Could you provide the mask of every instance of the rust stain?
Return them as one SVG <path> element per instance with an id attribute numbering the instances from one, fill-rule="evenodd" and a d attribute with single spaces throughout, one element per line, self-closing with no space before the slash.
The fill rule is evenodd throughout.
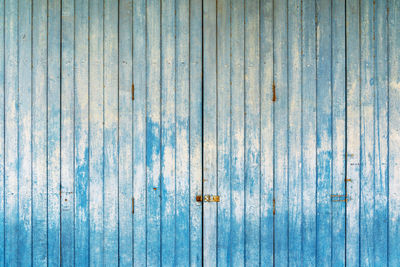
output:
<path id="1" fill-rule="evenodd" d="M 274 216 L 276 212 L 275 205 L 275 199 L 273 199 L 273 214 Z"/>
<path id="2" fill-rule="evenodd" d="M 132 82 L 132 100 L 134 100 L 134 85 Z"/>
<path id="3" fill-rule="evenodd" d="M 275 82 L 273 82 L 272 88 L 273 98 L 272 96 L 272 101 L 275 102 L 276 100 L 276 89 Z"/>

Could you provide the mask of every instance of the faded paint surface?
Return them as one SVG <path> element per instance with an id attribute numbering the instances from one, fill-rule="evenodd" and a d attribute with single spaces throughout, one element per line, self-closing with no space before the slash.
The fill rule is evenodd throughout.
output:
<path id="1" fill-rule="evenodd" d="M 344 0 L 107 0 L 0 0 L 0 266 L 321 266 L 400 266 L 400 0 Z M 220 202 L 196 203 L 196 195 L 220 195 Z"/>

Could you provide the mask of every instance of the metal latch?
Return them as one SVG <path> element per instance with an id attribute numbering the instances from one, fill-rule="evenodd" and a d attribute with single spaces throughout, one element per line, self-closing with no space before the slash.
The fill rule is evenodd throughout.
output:
<path id="1" fill-rule="evenodd" d="M 348 196 L 347 194 L 343 195 L 337 194 L 332 194 L 331 197 L 331 201 L 334 202 L 347 202 L 348 200 Z"/>
<path id="2" fill-rule="evenodd" d="M 196 197 L 196 201 L 199 202 L 218 202 L 220 201 L 220 197 L 217 195 L 204 195 L 204 201 L 203 198 L 201 195 L 197 195 Z"/>

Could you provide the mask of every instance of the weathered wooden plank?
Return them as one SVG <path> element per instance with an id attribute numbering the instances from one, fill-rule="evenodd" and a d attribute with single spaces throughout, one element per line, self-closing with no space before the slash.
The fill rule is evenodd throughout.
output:
<path id="1" fill-rule="evenodd" d="M 359 262 L 359 218 L 360 174 L 360 57 L 359 6 L 359 2 L 355 1 L 346 1 L 346 50 L 347 57 L 346 59 L 347 73 L 346 89 L 347 93 L 347 127 L 346 131 L 347 139 L 347 145 L 346 179 L 351 179 L 352 183 L 347 183 L 346 188 L 346 193 L 349 199 L 346 205 L 346 265 L 351 266 L 358 266 Z"/>
<path id="2" fill-rule="evenodd" d="M 161 90 L 160 86 L 161 78 L 160 36 L 161 30 L 160 5 L 160 1 L 156 0 L 147 0 L 147 15 L 147 56 L 146 60 L 147 82 L 147 99 L 146 106 L 147 110 L 146 133 L 146 151 L 147 183 L 147 208 L 146 212 L 147 220 L 147 265 L 154 266 L 160 265 L 161 255 L 160 239 L 161 235 L 160 227 L 160 198 L 161 194 L 160 185 L 160 146 L 161 138 L 160 134 L 161 112 L 160 108 L 161 98 Z"/>
<path id="3" fill-rule="evenodd" d="M 103 239 L 104 225 L 103 221 L 104 211 L 103 190 L 104 172 L 104 149 L 103 145 L 104 137 L 103 132 L 104 110 L 104 95 L 103 82 L 104 78 L 103 69 L 103 50 L 103 0 L 91 0 L 89 4 L 90 9 L 89 12 L 90 19 L 89 24 L 89 52 L 90 50 L 89 59 L 89 91 L 89 114 L 90 118 L 89 123 L 89 175 L 89 197 L 90 235 L 89 260 L 90 266 L 104 266 L 104 254 Z"/>
<path id="4" fill-rule="evenodd" d="M 346 143 L 345 132 L 345 127 L 346 123 L 345 118 L 346 99 L 345 63 L 345 2 L 340 0 L 335 0 L 332 3 L 332 65 L 331 73 L 332 81 L 332 190 L 333 194 L 344 195 L 346 191 L 345 186 L 345 147 Z M 345 266 L 345 202 L 333 202 L 332 205 L 332 266 Z"/>
<path id="5" fill-rule="evenodd" d="M 303 137 L 302 144 L 302 172 L 303 178 L 302 205 L 303 207 L 302 230 L 303 266 L 316 266 L 316 247 L 317 243 L 316 236 L 316 182 L 317 180 L 316 171 L 316 106 L 316 30 L 315 25 L 316 13 L 314 0 L 303 1 L 302 10 L 302 44 L 303 50 L 302 73 L 302 137 Z"/>
<path id="6" fill-rule="evenodd" d="M 374 266 L 374 234 L 373 229 L 374 207 L 374 123 L 374 100 L 375 96 L 374 79 L 374 46 L 373 42 L 374 34 L 374 4 L 373 0 L 363 0 L 360 4 L 360 48 L 361 52 L 360 65 L 360 90 L 361 100 L 360 107 L 361 111 L 360 126 L 361 145 L 360 164 L 361 171 L 360 188 L 360 234 L 360 266 Z"/>
<path id="7" fill-rule="evenodd" d="M 4 162 L 5 166 L 4 188 L 5 208 L 4 229 L 5 233 L 4 248 L 4 260 L 5 266 L 17 266 L 17 261 L 15 261 L 15 256 L 18 252 L 18 223 L 18 2 L 14 1 L 5 1 L 5 6 L 4 10 L 5 14 L 5 29 L 4 36 L 5 48 L 4 52 L 5 56 L 5 62 L 7 62 L 7 71 L 5 71 L 4 91 L 5 93 L 5 142 Z"/>
<path id="8" fill-rule="evenodd" d="M 48 123 L 47 129 L 48 133 L 47 148 L 47 154 L 48 168 L 47 172 L 48 182 L 48 254 L 48 266 L 59 266 L 61 261 L 60 246 L 60 195 L 61 164 L 60 159 L 60 150 L 61 134 L 60 130 L 61 108 L 61 99 L 60 74 L 61 60 L 60 56 L 61 26 L 61 0 L 56 0 L 48 2 L 48 61 L 47 70 L 48 74 L 47 81 L 48 107 L 47 111 Z"/>
<path id="9" fill-rule="evenodd" d="M 5 1 L 1 0 L 0 3 L 0 21 L 0 152 L 1 150 L 0 157 L 0 255 L 4 256 L 0 258 L 0 266 L 5 267 L 5 202 L 5 139 L 5 76 L 5 33 Z"/>
<path id="10" fill-rule="evenodd" d="M 374 79 L 375 101 L 375 111 L 374 116 L 375 120 L 374 131 L 375 135 L 374 144 L 374 170 L 375 172 L 374 183 L 375 188 L 374 193 L 375 197 L 374 208 L 374 227 L 373 231 L 374 235 L 374 262 L 375 266 L 388 266 L 388 188 L 388 110 L 388 48 L 387 1 L 376 1 L 375 6 L 375 39 L 374 43 L 375 51 L 375 74 Z"/>
<path id="11" fill-rule="evenodd" d="M 74 1 L 70 0 L 62 0 L 62 23 L 61 34 L 62 38 L 61 65 L 61 99 L 62 99 L 61 114 L 61 200 L 61 265 L 66 266 L 74 266 L 74 173 Z"/>
<path id="12" fill-rule="evenodd" d="M 230 0 L 222 0 L 217 2 L 217 45 L 216 49 L 217 57 L 217 115 L 217 180 L 217 191 L 221 200 L 217 206 L 217 262 L 218 266 L 230 266 L 231 262 L 230 247 L 230 231 L 231 227 L 230 222 L 227 218 L 230 218 L 231 208 L 231 194 L 230 190 L 231 186 L 230 173 L 231 159 L 230 154 L 231 150 L 230 145 L 230 133 L 231 89 L 230 62 L 231 58 L 230 47 Z"/>
<path id="13" fill-rule="evenodd" d="M 190 62 L 189 53 L 189 23 L 190 19 L 189 12 L 189 2 L 185 0 L 176 0 L 176 54 L 175 62 L 176 70 L 176 156 L 176 210 L 175 217 L 176 223 L 175 244 L 176 248 L 175 255 L 175 266 L 190 266 L 190 187 L 190 148 L 189 144 L 190 138 L 189 128 L 190 110 L 190 102 L 189 98 L 190 92 L 189 74 L 190 76 L 189 67 Z"/>
<path id="14" fill-rule="evenodd" d="M 275 211 L 274 234 L 274 260 L 275 266 L 287 266 L 288 260 L 288 165 L 288 116 L 287 112 L 288 108 L 288 67 L 287 63 L 288 43 L 287 20 L 287 1 L 274 1 L 274 85 L 275 93 L 274 116 L 274 194 L 276 211 Z"/>
<path id="15" fill-rule="evenodd" d="M 84 0 L 75 2 L 75 45 L 74 50 L 75 60 L 74 64 L 75 74 L 75 82 L 74 86 L 75 90 L 74 107 L 74 131 L 75 176 L 74 179 L 75 208 L 75 223 L 74 227 L 75 243 L 75 266 L 87 266 L 89 262 L 89 169 L 89 90 L 88 86 L 89 82 L 89 65 L 88 60 L 89 46 L 88 39 L 89 35 L 88 6 L 88 0 Z"/>
<path id="16" fill-rule="evenodd" d="M 146 91 L 147 86 L 146 83 L 147 78 L 146 73 L 147 42 L 146 33 L 146 0 L 140 0 L 138 1 L 133 1 L 133 78 L 134 89 L 133 128 L 134 135 L 133 146 L 134 193 L 134 216 L 133 228 L 134 232 L 133 237 L 134 238 L 133 249 L 134 266 L 146 266 L 146 246 L 147 242 L 146 237 L 146 186 L 147 181 L 146 176 Z"/>
<path id="17" fill-rule="evenodd" d="M 273 59 L 274 40 L 273 37 L 273 0 L 262 0 L 260 8 L 260 70 L 261 110 L 260 116 L 261 138 L 260 142 L 261 156 L 260 198 L 260 247 L 260 262 L 262 266 L 273 266 L 273 236 L 274 232 L 273 227 L 274 216 L 273 205 L 273 184 L 274 180 L 273 173 L 274 125 L 274 119 L 273 114 L 274 104 Z M 237 116 L 231 116 L 236 120 Z"/>
<path id="18" fill-rule="evenodd" d="M 202 118 L 203 118 L 202 111 L 203 107 L 202 92 L 202 81 L 203 77 L 202 64 L 202 59 L 203 55 L 202 50 L 203 41 L 202 30 L 202 15 L 203 9 L 201 0 L 192 0 L 190 3 L 190 19 L 189 23 L 190 39 L 189 41 L 190 45 L 190 66 L 189 83 L 190 89 L 190 126 L 190 190 L 190 266 L 202 266 L 202 236 L 203 232 L 202 227 L 202 205 L 196 202 L 196 195 L 202 195 L 202 182 L 203 178 L 202 167 Z"/>
<path id="19" fill-rule="evenodd" d="M 18 176 L 19 190 L 18 195 L 19 199 L 18 210 L 18 255 L 15 255 L 20 266 L 32 266 L 32 148 L 31 141 L 32 125 L 31 121 L 32 115 L 32 96 L 31 92 L 32 70 L 32 21 L 32 5 L 30 1 L 20 1 L 19 5 L 18 44 L 18 63 L 18 80 L 19 88 L 18 103 L 19 107 L 18 120 Z M 6 62 L 6 72 L 8 67 Z"/>
<path id="20" fill-rule="evenodd" d="M 400 104 L 400 55 L 399 51 L 400 41 L 400 1 L 396 1 L 390 0 L 388 3 L 388 33 L 389 39 L 388 39 L 389 89 L 389 175 L 389 205 L 388 228 L 388 234 L 389 238 L 388 243 L 389 266 L 400 266 L 400 255 L 398 245 L 400 241 L 400 182 L 399 178 L 400 172 L 400 145 Z"/>
<path id="21" fill-rule="evenodd" d="M 245 56 L 244 61 L 244 78 L 245 93 L 244 97 L 245 121 L 245 190 L 245 261 L 247 266 L 256 266 L 260 264 L 260 257 L 259 253 L 260 249 L 260 175 L 260 99 L 259 58 L 260 54 L 259 43 L 259 1 L 246 1 L 244 13 L 245 18 L 244 33 L 244 52 Z"/>
<path id="22" fill-rule="evenodd" d="M 161 182 L 160 186 L 161 202 L 161 266 L 175 266 L 175 260 L 178 256 L 175 251 L 176 247 L 175 239 L 176 235 L 176 199 L 175 195 L 176 183 L 176 151 L 176 131 L 175 116 L 176 108 L 175 83 L 176 79 L 175 72 L 175 64 L 176 60 L 175 51 L 175 0 L 161 0 L 161 34 L 162 38 L 161 43 L 161 120 L 161 149 L 160 153 L 161 159 Z"/>
<path id="23" fill-rule="evenodd" d="M 118 220 L 118 172 L 119 174 L 118 164 L 118 74 L 118 2 L 110 0 L 104 0 L 104 19 L 103 23 L 104 31 L 104 116 L 104 208 L 104 264 L 107 266 L 118 266 L 118 235 L 119 231 Z"/>
<path id="24" fill-rule="evenodd" d="M 132 208 L 133 186 L 133 129 L 132 120 L 133 116 L 132 85 L 133 81 L 132 76 L 132 0 L 125 0 L 119 2 L 119 57 L 119 115 L 119 130 L 118 128 L 119 138 L 118 160 L 119 168 L 119 200 L 118 204 L 119 210 L 119 266 L 132 266 L 133 258 L 133 219 Z"/>
<path id="25" fill-rule="evenodd" d="M 232 266 L 244 266 L 245 248 L 245 236 L 244 219 L 245 221 L 244 206 L 245 199 L 244 196 L 244 161 L 244 142 L 245 138 L 244 127 L 244 37 L 244 1 L 231 1 L 231 47 L 231 168 L 230 172 L 231 176 L 231 232 L 231 241 L 230 254 Z"/>
<path id="26" fill-rule="evenodd" d="M 216 19 L 217 17 L 216 2 L 213 0 L 205 0 L 203 3 L 203 78 L 203 145 L 203 195 L 217 195 L 217 52 L 217 40 L 216 29 L 217 23 Z M 217 211 L 217 207 L 216 203 L 203 203 L 203 215 L 206 220 L 203 220 L 203 266 L 214 266 L 217 261 L 217 244 L 216 240 L 217 232 L 217 223 L 216 219 Z"/>
<path id="27" fill-rule="evenodd" d="M 316 35 L 317 49 L 317 101 L 316 107 L 317 111 L 317 208 L 316 212 L 317 218 L 317 266 L 331 266 L 331 233 L 332 229 L 331 214 L 331 195 L 335 192 L 331 192 L 332 188 L 332 103 L 331 72 L 331 0 L 325 1 L 317 1 L 316 11 L 317 15 Z"/>
<path id="28" fill-rule="evenodd" d="M 33 16 L 32 21 L 33 25 L 32 32 L 32 124 L 32 204 L 32 235 L 33 249 L 32 247 L 33 266 L 42 266 L 47 265 L 47 2 L 42 0 L 35 0 L 33 3 Z"/>
<path id="29" fill-rule="evenodd" d="M 301 55 L 302 51 L 301 34 L 301 1 L 297 0 L 288 0 L 288 80 L 288 178 L 288 196 L 289 214 L 288 229 L 289 257 L 288 262 L 289 266 L 301 266 L 302 254 L 302 236 L 300 235 L 302 222 L 302 166 L 302 154 L 301 150 L 302 144 L 301 129 L 302 125 L 301 121 L 302 105 L 298 103 L 302 101 L 301 76 L 302 72 Z"/>

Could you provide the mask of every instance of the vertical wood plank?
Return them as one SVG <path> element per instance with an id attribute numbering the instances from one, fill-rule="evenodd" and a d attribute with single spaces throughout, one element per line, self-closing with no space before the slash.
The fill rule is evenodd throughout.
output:
<path id="1" fill-rule="evenodd" d="M 75 160 L 75 178 L 74 182 L 75 204 L 75 266 L 87 266 L 89 263 L 89 168 L 89 112 L 89 90 L 88 86 L 89 82 L 88 69 L 89 66 L 88 61 L 89 46 L 88 41 L 89 34 L 88 21 L 89 10 L 88 9 L 88 0 L 76 1 L 75 10 L 75 60 L 74 64 L 75 74 L 75 82 L 74 86 L 75 90 L 74 108 L 75 112 L 74 114 L 75 130 L 74 134 Z"/>
<path id="2" fill-rule="evenodd" d="M 90 237 L 89 260 L 90 266 L 104 266 L 104 251 L 103 242 L 104 224 L 103 220 L 104 212 L 103 208 L 104 204 L 103 198 L 104 174 L 104 136 L 103 132 L 104 112 L 104 97 L 103 52 L 103 0 L 91 0 L 89 4 L 90 9 L 89 12 L 90 19 L 89 24 L 89 52 L 89 79 L 89 112 L 90 116 L 89 127 L 89 175 L 89 195 Z"/>
<path id="3" fill-rule="evenodd" d="M 42 266 L 47 265 L 47 169 L 47 1 L 41 0 L 35 0 L 33 3 L 32 56 L 32 135 L 32 188 L 33 192 L 32 207 L 32 225 L 33 229 L 32 238 L 33 246 L 32 250 L 33 254 L 33 266 Z"/>
<path id="4" fill-rule="evenodd" d="M 360 48 L 361 52 L 360 65 L 360 90 L 361 100 L 360 107 L 361 111 L 360 126 L 361 147 L 360 158 L 361 177 L 360 182 L 360 231 L 361 235 L 360 242 L 360 266 L 370 266 L 374 265 L 374 236 L 373 229 L 374 207 L 374 114 L 374 100 L 375 96 L 374 79 L 374 49 L 373 45 L 374 31 L 374 4 L 373 0 L 362 0 L 360 4 L 360 32 Z"/>
<path id="5" fill-rule="evenodd" d="M 346 94 L 345 85 L 346 87 L 345 74 L 345 2 L 340 0 L 335 0 L 332 3 L 332 65 L 331 73 L 332 85 L 332 174 L 332 193 L 342 195 L 346 194 L 345 187 L 346 180 L 345 173 L 345 149 L 346 139 L 345 135 L 346 127 L 345 115 L 346 105 Z M 332 202 L 332 266 L 345 266 L 345 202 Z"/>
<path id="6" fill-rule="evenodd" d="M 161 7 L 161 79 L 161 149 L 160 153 L 161 161 L 161 182 L 160 186 L 161 202 L 161 266 L 175 266 L 175 260 L 178 256 L 175 251 L 176 247 L 175 239 L 176 235 L 176 217 L 176 199 L 175 195 L 176 183 L 176 149 L 176 120 L 175 116 L 176 108 L 175 83 L 176 79 L 175 72 L 175 12 L 175 0 L 161 0 Z"/>
<path id="7" fill-rule="evenodd" d="M 388 16 L 387 1 L 376 1 L 375 8 L 375 39 L 374 43 L 375 51 L 375 75 L 374 79 L 375 101 L 375 114 L 374 112 L 375 123 L 374 134 L 375 132 L 374 147 L 375 180 L 374 184 L 375 188 L 374 194 L 375 196 L 374 211 L 374 250 L 375 254 L 374 263 L 377 266 L 388 266 L 388 188 L 388 111 L 388 27 L 387 22 Z"/>
<path id="8" fill-rule="evenodd" d="M 61 151 L 60 147 L 61 137 L 60 127 L 61 111 L 61 101 L 60 74 L 61 60 L 60 56 L 61 40 L 61 0 L 48 1 L 48 63 L 47 67 L 48 71 L 47 84 L 48 88 L 48 107 L 47 111 L 48 123 L 47 129 L 48 133 L 47 147 L 48 151 L 47 155 L 48 167 L 47 173 L 48 177 L 48 266 L 59 266 L 61 258 L 60 249 L 60 190 L 61 168 L 60 155 Z"/>
<path id="9" fill-rule="evenodd" d="M 62 0 L 62 26 L 61 33 L 62 37 L 61 66 L 61 97 L 62 101 L 61 110 L 61 197 L 61 256 L 61 265 L 66 266 L 73 266 L 74 264 L 74 183 L 74 1 L 70 0 Z"/>
<path id="10" fill-rule="evenodd" d="M 217 3 L 217 65 L 217 138 L 217 174 L 218 178 L 217 185 L 217 192 L 221 199 L 217 206 L 217 262 L 218 266 L 230 266 L 231 259 L 230 250 L 231 241 L 230 238 L 230 221 L 226 218 L 230 218 L 231 204 L 231 194 L 230 190 L 231 184 L 230 165 L 231 167 L 230 148 L 230 127 L 231 98 L 230 54 L 230 0 L 220 0 Z"/>
<path id="11" fill-rule="evenodd" d="M 203 37 L 202 30 L 203 22 L 202 20 L 203 8 L 201 0 L 191 0 L 189 13 L 190 15 L 189 27 L 190 35 L 189 39 L 190 47 L 190 66 L 189 83 L 190 89 L 190 126 L 190 178 L 190 266 L 202 266 L 202 237 L 203 233 L 202 224 L 202 206 L 195 201 L 196 195 L 202 195 L 203 166 L 202 159 L 202 129 L 203 131 L 202 120 L 203 117 L 202 112 L 203 108 L 202 91 L 202 82 L 203 76 L 202 63 L 203 51 L 202 53 Z"/>
<path id="12" fill-rule="evenodd" d="M 15 262 L 15 255 L 18 255 L 18 212 L 18 1 L 5 1 L 5 41 L 5 62 L 7 62 L 7 71 L 5 71 L 5 124 L 5 175 L 4 179 L 5 187 L 5 216 L 4 221 L 5 241 L 4 239 L 5 253 L 4 258 L 5 266 L 17 266 L 18 259 Z"/>
<path id="13" fill-rule="evenodd" d="M 231 241 L 230 254 L 232 266 L 244 266 L 245 246 L 245 233 L 244 222 L 245 218 L 244 209 L 244 204 L 245 200 L 244 195 L 244 172 L 244 142 L 245 138 L 244 127 L 244 37 L 244 1 L 236 0 L 231 2 L 231 54 L 231 168 L 230 172 L 231 176 L 231 237 Z"/>
<path id="14" fill-rule="evenodd" d="M 259 1 L 252 0 L 245 3 L 244 48 L 244 55 L 245 53 L 244 63 L 245 109 L 245 204 L 245 259 L 246 265 L 252 266 L 256 266 L 260 264 L 260 257 L 259 253 L 260 249 L 260 234 L 259 230 L 260 226 L 260 135 L 260 89 L 259 44 Z"/>
<path id="15" fill-rule="evenodd" d="M 147 230 L 146 234 L 147 244 L 147 265 L 153 266 L 157 266 L 161 264 L 160 260 L 161 254 L 160 239 L 161 235 L 160 228 L 160 198 L 161 194 L 160 189 L 160 145 L 161 140 L 160 133 L 161 114 L 160 110 L 161 96 L 161 92 L 160 84 L 161 80 L 160 36 L 161 32 L 160 17 L 161 12 L 160 1 L 156 0 L 148 0 L 146 13 L 147 15 L 147 56 L 146 60 L 147 84 L 147 96 L 149 96 L 146 103 L 147 114 L 146 129 L 146 143 L 147 191 L 147 206 L 146 210 L 147 222 Z"/>
<path id="16" fill-rule="evenodd" d="M 273 53 L 274 46 L 273 27 L 273 0 L 262 0 L 260 8 L 260 86 L 261 94 L 260 98 L 261 104 L 260 118 L 261 138 L 261 164 L 260 191 L 261 195 L 260 212 L 260 261 L 262 266 L 273 266 L 273 218 L 274 214 L 273 209 L 273 162 L 274 122 L 273 111 L 274 107 L 273 90 L 273 60 L 274 62 Z M 234 121 L 238 116 L 232 116 Z"/>
<path id="17" fill-rule="evenodd" d="M 358 1 L 346 1 L 346 53 L 347 79 L 346 84 L 347 96 L 347 149 L 346 153 L 347 157 L 346 167 L 347 171 L 346 178 L 353 181 L 346 184 L 346 193 L 349 200 L 346 205 L 346 265 L 351 266 L 356 266 L 360 263 L 359 258 L 359 250 L 360 246 L 359 241 L 359 218 L 360 178 L 360 58 L 359 3 Z"/>
<path id="18" fill-rule="evenodd" d="M 331 70 L 331 0 L 317 1 L 316 11 L 317 13 L 316 35 L 317 49 L 317 102 L 316 106 L 317 110 L 317 205 L 317 266 L 331 266 L 332 243 L 331 238 L 332 223 L 331 212 L 331 194 L 336 194 L 332 189 L 332 101 Z"/>
<path id="19" fill-rule="evenodd" d="M 288 262 L 289 266 L 301 266 L 302 238 L 299 234 L 301 232 L 302 218 L 302 202 L 301 198 L 302 194 L 301 190 L 302 188 L 302 156 L 301 149 L 302 143 L 301 130 L 302 124 L 301 120 L 302 106 L 299 102 L 302 102 L 301 76 L 302 72 L 301 55 L 302 51 L 301 34 L 301 1 L 297 0 L 288 0 L 288 88 L 288 178 L 288 194 L 289 216 L 288 229 L 289 257 Z"/>
<path id="20" fill-rule="evenodd" d="M 133 106 L 132 95 L 132 25 L 132 0 L 125 0 L 119 2 L 119 79 L 119 154 L 118 158 L 119 170 L 119 238 L 119 262 L 120 266 L 132 266 L 133 256 L 133 228 L 132 207 L 133 185 L 133 162 L 133 144 L 132 146 L 133 139 L 132 110 Z"/>
<path id="21" fill-rule="evenodd" d="M 217 21 L 216 1 L 212 0 L 205 0 L 203 3 L 203 57 L 203 98 L 204 102 L 203 109 L 203 183 L 203 195 L 217 195 L 217 51 L 217 37 L 216 33 Z M 216 265 L 217 259 L 217 244 L 216 240 L 217 232 L 217 223 L 216 219 L 217 211 L 216 203 L 203 203 L 203 245 L 203 265 L 207 267 Z"/>
<path id="22" fill-rule="evenodd" d="M 0 266 L 5 267 L 5 202 L 5 141 L 5 78 L 5 33 L 5 1 L 1 0 L 0 3 L 0 21 L 0 153 L 0 217 L 0 254 L 3 257 L 0 257 Z"/>
<path id="23" fill-rule="evenodd" d="M 316 266 L 316 247 L 317 243 L 316 234 L 316 165 L 316 101 L 316 29 L 315 25 L 316 13 L 314 0 L 305 0 L 302 5 L 302 24 L 303 38 L 302 42 L 303 50 L 302 73 L 302 100 L 303 104 L 302 111 L 302 163 L 303 189 L 302 193 L 303 221 L 302 227 L 303 257 L 303 262 L 304 266 Z"/>
<path id="24" fill-rule="evenodd" d="M 274 62 L 274 80 L 276 96 L 276 100 L 274 104 L 274 174 L 275 178 L 274 185 L 274 192 L 276 207 L 274 229 L 274 258 L 275 266 L 287 266 L 288 262 L 288 170 L 288 136 L 287 132 L 288 126 L 288 87 L 287 56 L 288 50 L 287 13 L 288 9 L 287 5 L 287 1 L 274 1 L 274 45 Z"/>
<path id="25" fill-rule="evenodd" d="M 190 138 L 189 132 L 190 108 L 190 96 L 189 66 L 190 62 L 189 53 L 190 46 L 189 45 L 189 23 L 190 19 L 189 12 L 190 9 L 189 2 L 185 0 L 176 0 L 176 56 L 175 60 L 176 72 L 176 161 L 176 211 L 175 215 L 176 225 L 175 245 L 176 243 L 175 260 L 175 266 L 190 266 L 190 205 L 191 201 L 190 194 L 190 148 L 189 144 Z"/>
<path id="26" fill-rule="evenodd" d="M 118 166 L 118 103 L 118 14 L 118 2 L 110 0 L 105 0 L 104 5 L 104 85 L 104 264 L 107 266 L 118 266 L 118 254 L 119 246 L 118 239 L 119 235 L 118 214 L 118 175 L 119 171 Z"/>
<path id="27" fill-rule="evenodd" d="M 147 49 L 146 24 L 146 0 L 141 0 L 137 1 L 133 1 L 133 79 L 134 87 L 133 128 L 134 135 L 133 148 L 134 158 L 133 162 L 134 174 L 134 226 L 134 246 L 133 253 L 135 267 L 140 266 L 146 266 L 146 231 L 147 227 L 146 222 L 146 186 L 147 181 L 146 176 L 146 101 L 147 97 L 146 88 L 146 83 L 147 79 L 145 66 L 146 66 Z"/>
<path id="28" fill-rule="evenodd" d="M 32 181 L 32 159 L 31 134 L 32 128 L 31 122 L 32 110 L 31 112 L 32 104 L 31 84 L 32 44 L 31 33 L 32 25 L 31 21 L 32 17 L 32 3 L 29 1 L 19 1 L 18 45 L 19 53 L 18 78 L 19 90 L 18 103 L 19 107 L 18 128 L 18 168 L 19 198 L 18 213 L 19 217 L 18 224 L 18 264 L 24 266 L 32 266 Z"/>
<path id="29" fill-rule="evenodd" d="M 391 0 L 389 2 L 388 26 L 389 46 L 388 50 L 389 68 L 389 155 L 389 210 L 388 227 L 389 245 L 388 243 L 389 266 L 400 266 L 400 254 L 398 250 L 398 245 L 400 241 L 400 194 L 400 182 L 399 178 L 400 172 L 400 166 L 399 162 L 400 156 L 400 149 L 399 145 L 400 139 L 400 74 L 400 55 L 399 51 L 400 39 L 400 30 L 398 25 L 400 25 L 400 2 Z"/>

